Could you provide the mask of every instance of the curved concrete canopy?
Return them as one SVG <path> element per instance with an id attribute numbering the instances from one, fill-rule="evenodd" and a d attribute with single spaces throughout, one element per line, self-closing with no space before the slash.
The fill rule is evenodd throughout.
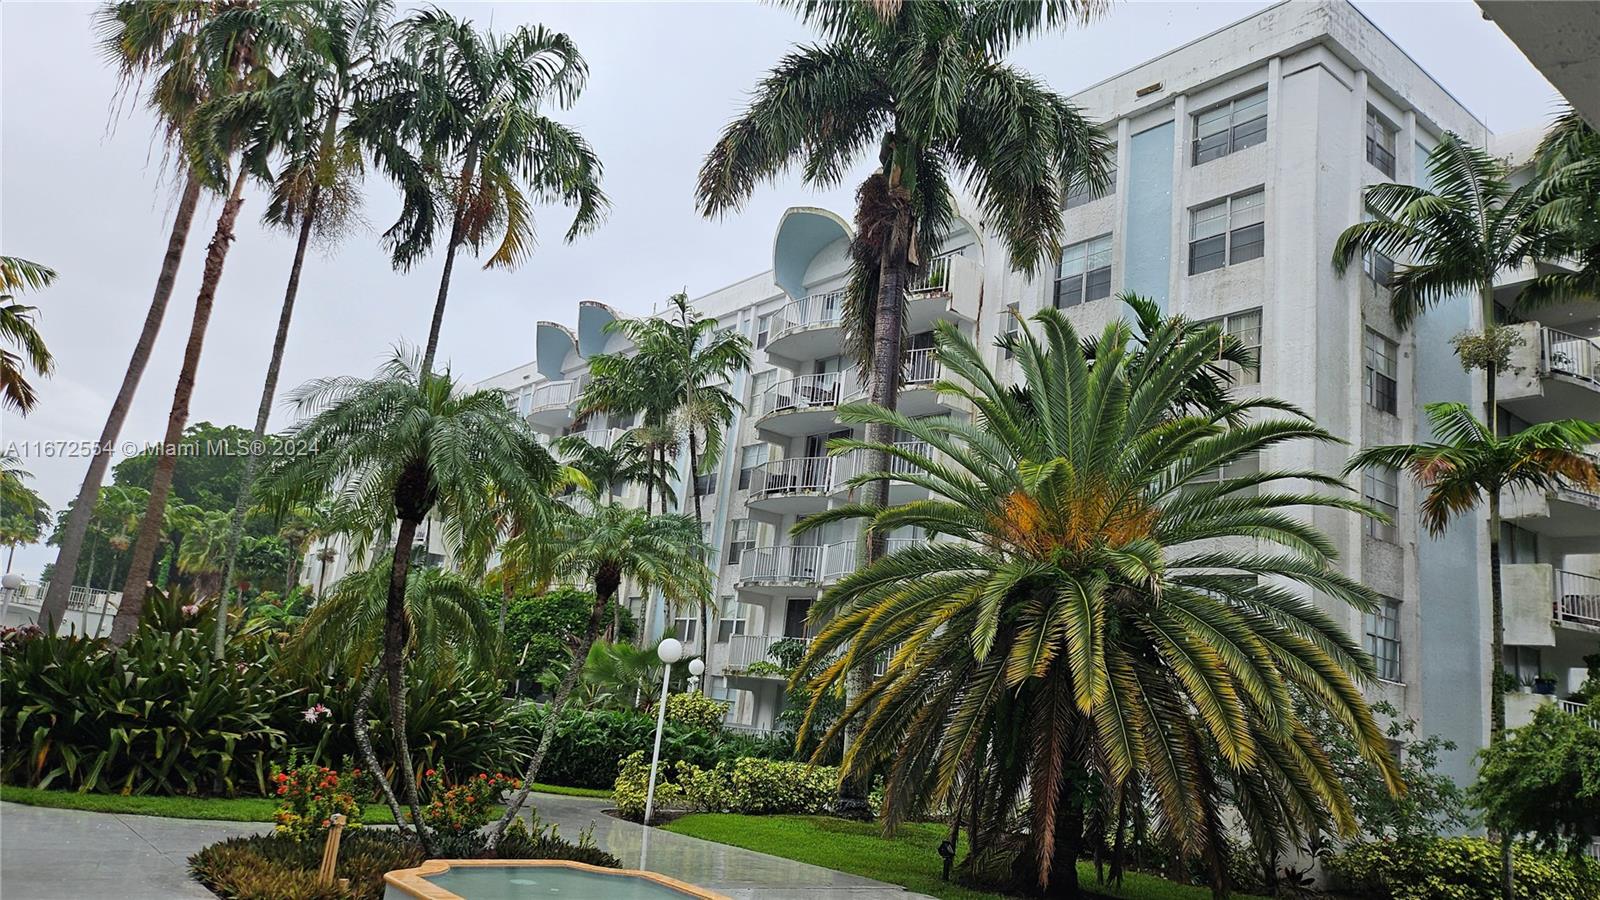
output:
<path id="1" fill-rule="evenodd" d="M 536 363 L 539 373 L 545 378 L 551 380 L 560 380 L 564 378 L 563 372 L 568 354 L 577 350 L 577 342 L 572 332 L 566 327 L 557 323 L 546 321 L 539 321 L 536 327 Z"/>
<path id="2" fill-rule="evenodd" d="M 850 227 L 844 219 L 829 211 L 811 207 L 791 207 L 782 215 L 774 238 L 773 267 L 775 283 L 793 298 L 802 298 L 805 294 L 805 274 L 813 259 L 825 248 L 841 238 L 848 240 L 851 235 Z"/>
<path id="3" fill-rule="evenodd" d="M 577 346 L 580 355 L 586 358 L 604 352 L 605 345 L 609 337 L 607 326 L 620 317 L 616 311 L 603 302 L 591 299 L 579 301 L 578 316 Z"/>

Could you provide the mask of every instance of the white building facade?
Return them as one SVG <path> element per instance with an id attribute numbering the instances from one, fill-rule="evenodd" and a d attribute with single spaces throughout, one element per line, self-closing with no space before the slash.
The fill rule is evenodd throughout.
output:
<path id="1" fill-rule="evenodd" d="M 1114 298 L 1125 290 L 1152 298 L 1169 313 L 1214 321 L 1259 350 L 1260 367 L 1241 374 L 1241 389 L 1291 401 L 1350 446 L 1298 444 L 1272 450 L 1258 465 L 1340 472 L 1352 447 L 1430 439 L 1422 406 L 1433 401 L 1483 402 L 1483 378 L 1462 371 L 1448 340 L 1481 324 L 1475 296 L 1432 308 L 1409 332 L 1394 327 L 1383 280 L 1394 263 L 1376 256 L 1340 277 L 1330 261 L 1337 235 L 1364 216 L 1363 186 L 1387 180 L 1426 185 L 1425 155 L 1447 130 L 1479 145 L 1495 146 L 1486 127 L 1353 7 L 1340 2 L 1280 4 L 1084 90 L 1073 98 L 1116 142 L 1116 184 L 1100 195 L 1077 191 L 1067 201 L 1065 248 L 1057 271 L 1029 279 L 1011 269 L 1003 244 L 966 208 L 908 297 L 910 328 L 900 411 L 913 416 L 967 414 L 928 388 L 940 372 L 931 352 L 933 324 L 947 321 L 987 347 L 1012 318 L 1054 305 L 1091 332 L 1126 311 Z M 782 638 L 806 639 L 809 607 L 857 559 L 856 535 L 835 527 L 791 538 L 794 523 L 847 498 L 851 459 L 826 456 L 826 441 L 852 431 L 834 418 L 838 405 L 863 395 L 852 361 L 841 354 L 840 312 L 847 271 L 848 213 L 795 206 L 776 225 L 768 271 L 695 299 L 696 309 L 751 338 L 756 364 L 731 384 L 745 408 L 728 430 L 721 468 L 701 481 L 720 613 L 709 636 L 691 609 L 666 614 L 642 596 L 629 601 L 654 635 L 671 623 L 697 653 L 709 646 L 712 693 L 731 701 L 730 723 L 771 728 L 782 705 L 783 679 L 756 664 Z M 1471 753 L 1487 741 L 1488 675 L 1487 528 L 1469 516 L 1435 539 L 1418 527 L 1416 491 L 1400 473 L 1373 473 L 1351 482 L 1369 501 L 1394 515 L 1392 527 L 1329 509 L 1311 515 L 1340 548 L 1340 565 L 1388 598 L 1374 615 L 1331 606 L 1352 634 L 1363 636 L 1383 679 L 1369 692 L 1460 746 L 1443 764 L 1458 779 L 1469 775 Z M 1600 649 L 1600 501 L 1577 490 L 1507 499 L 1507 667 L 1519 676 L 1556 675 L 1557 694 L 1508 697 L 1514 726 L 1539 702 L 1558 702 L 1583 680 L 1583 656 Z M 1600 418 L 1600 321 L 1592 305 L 1555 309 L 1517 326 L 1529 339 L 1498 393 L 1512 424 L 1561 417 Z M 538 325 L 534 362 L 489 379 L 543 435 L 582 433 L 611 442 L 631 423 L 575 415 L 591 355 L 628 349 L 605 325 L 617 315 L 598 301 L 582 301 L 575 330 L 552 322 Z M 1001 350 L 994 348 L 994 364 L 1014 377 Z M 1518 278 L 1509 278 L 1500 295 L 1514 297 Z M 897 484 L 896 501 L 915 489 Z"/>

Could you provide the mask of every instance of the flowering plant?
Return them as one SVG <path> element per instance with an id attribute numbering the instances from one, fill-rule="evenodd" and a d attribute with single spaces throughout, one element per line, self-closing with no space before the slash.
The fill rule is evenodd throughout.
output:
<path id="1" fill-rule="evenodd" d="M 303 717 L 306 722 L 314 723 L 325 717 L 329 717 L 333 714 L 330 709 L 321 703 L 318 703 L 304 710 Z"/>
<path id="2" fill-rule="evenodd" d="M 424 780 L 430 801 L 422 807 L 422 822 L 428 828 L 456 833 L 476 831 L 487 823 L 494 808 L 504 791 L 521 788 L 521 780 L 502 773 L 480 773 L 453 785 L 447 785 L 443 777 L 433 768 L 424 771 Z"/>
<path id="3" fill-rule="evenodd" d="M 333 814 L 344 814 L 347 818 L 346 827 L 358 827 L 360 823 L 359 782 L 362 774 L 360 769 L 349 769 L 343 772 L 326 767 L 309 764 L 295 766 L 292 756 L 289 769 L 275 767 L 272 779 L 279 805 L 274 814 L 275 830 L 295 841 L 324 832 L 331 826 Z"/>

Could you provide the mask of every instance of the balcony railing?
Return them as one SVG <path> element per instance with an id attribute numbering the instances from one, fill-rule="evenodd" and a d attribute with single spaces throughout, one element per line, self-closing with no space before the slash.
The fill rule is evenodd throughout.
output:
<path id="1" fill-rule="evenodd" d="M 944 292 L 949 290 L 951 258 L 958 254 L 946 253 L 932 258 L 919 274 L 913 277 L 907 287 L 907 293 L 911 295 Z"/>
<path id="2" fill-rule="evenodd" d="M 121 593 L 94 589 L 80 585 L 69 587 L 66 612 L 58 624 L 58 632 L 97 636 L 106 632 L 120 605 Z M 47 582 L 10 589 L 0 588 L 0 624 L 12 624 L 7 620 L 15 617 L 13 611 L 22 612 L 28 621 L 32 621 L 40 610 L 48 588 Z"/>
<path id="3" fill-rule="evenodd" d="M 827 546 L 823 566 L 822 578 L 825 583 L 834 582 L 856 570 L 860 552 L 860 540 L 837 542 Z M 909 546 L 927 542 L 916 538 L 890 538 L 886 543 L 885 553 L 892 553 Z"/>
<path id="4" fill-rule="evenodd" d="M 775 583 L 782 584 L 815 583 L 821 575 L 825 548 L 821 546 L 788 545 L 773 547 L 758 547 L 741 554 L 739 580 L 743 583 Z"/>
<path id="5" fill-rule="evenodd" d="M 577 380 L 566 380 L 544 383 L 533 390 L 529 413 L 568 407 L 577 399 L 579 384 Z"/>
<path id="6" fill-rule="evenodd" d="M 1563 699 L 1558 701 L 1560 710 L 1568 714 L 1581 716 L 1587 718 L 1591 716 L 1589 706 L 1585 703 Z"/>
<path id="7" fill-rule="evenodd" d="M 1600 627 L 1600 578 L 1560 570 L 1556 572 L 1557 594 L 1554 614 L 1557 620 L 1596 627 Z"/>
<path id="8" fill-rule="evenodd" d="M 839 372 L 805 375 L 778 382 L 770 387 L 758 400 L 757 417 L 775 413 L 829 408 L 839 404 L 841 388 L 841 377 Z"/>
<path id="9" fill-rule="evenodd" d="M 1592 339 L 1570 334 L 1553 329 L 1541 327 L 1540 331 L 1541 357 L 1546 370 L 1572 376 L 1600 386 L 1600 344 Z"/>
<path id="10" fill-rule="evenodd" d="M 810 295 L 790 303 L 781 309 L 773 326 L 772 339 L 780 338 L 792 333 L 817 328 L 838 326 L 841 322 L 841 317 L 846 291 L 840 289 Z"/>
<path id="11" fill-rule="evenodd" d="M 872 470 L 871 454 L 864 450 L 855 450 L 840 458 L 834 490 L 843 489 L 850 478 L 860 473 Z M 935 450 L 930 444 L 919 440 L 895 441 L 894 446 L 904 451 L 927 457 L 931 457 Z M 888 461 L 888 471 L 895 475 L 904 475 L 916 471 L 918 467 L 906 460 L 896 457 L 890 457 Z"/>
<path id="12" fill-rule="evenodd" d="M 910 387 L 930 385 L 940 377 L 942 368 L 935 354 L 935 348 L 926 347 L 909 350 L 905 355 L 904 386 Z"/>
<path id="13" fill-rule="evenodd" d="M 608 448 L 620 440 L 626 429 L 612 428 L 614 429 L 591 429 L 572 433 L 572 437 L 578 438 L 596 447 L 604 449 Z"/>
<path id="14" fill-rule="evenodd" d="M 724 664 L 726 670 L 743 671 L 753 663 L 762 661 L 776 663 L 770 656 L 771 647 L 778 642 L 798 640 L 805 646 L 809 646 L 809 638 L 791 638 L 780 635 L 735 635 L 730 638 Z M 771 677 L 782 678 L 786 676 L 774 672 Z"/>
<path id="15" fill-rule="evenodd" d="M 751 497 L 757 499 L 794 494 L 824 493 L 832 489 L 834 479 L 835 459 L 831 457 L 797 457 L 768 461 L 755 468 L 751 480 Z"/>

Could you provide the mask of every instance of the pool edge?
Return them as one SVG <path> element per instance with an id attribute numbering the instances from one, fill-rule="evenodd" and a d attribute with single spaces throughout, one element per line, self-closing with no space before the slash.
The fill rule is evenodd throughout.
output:
<path id="1" fill-rule="evenodd" d="M 644 878 L 701 900 L 731 900 L 723 895 L 652 871 L 602 867 L 574 861 L 547 859 L 540 860 L 470 859 L 430 859 L 415 867 L 385 872 L 384 879 L 386 885 L 416 900 L 466 900 L 455 893 L 428 882 L 427 877 L 442 874 L 455 867 L 562 867 L 606 875 L 624 875 Z"/>

